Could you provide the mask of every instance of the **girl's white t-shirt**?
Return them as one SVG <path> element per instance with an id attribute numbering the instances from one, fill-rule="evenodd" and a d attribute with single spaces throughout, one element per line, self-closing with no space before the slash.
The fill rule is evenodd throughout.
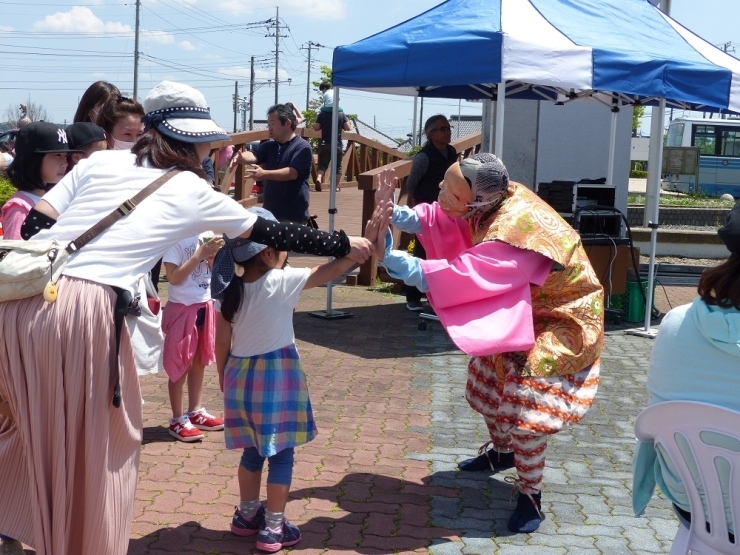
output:
<path id="1" fill-rule="evenodd" d="M 271 270 L 256 282 L 244 284 L 244 295 L 242 305 L 235 316 L 232 326 L 232 342 L 231 355 L 239 357 L 247 357 L 268 353 L 293 344 L 295 340 L 293 325 L 293 312 L 311 272 L 310 268 L 297 268 L 287 267 L 281 270 Z"/>
<path id="2" fill-rule="evenodd" d="M 213 190 L 208 183 L 191 172 L 182 172 L 171 179 L 147 198 L 133 211 L 106 230 L 72 256 L 62 274 L 132 290 L 140 276 L 148 272 L 170 247 L 185 239 L 210 230 L 236 237 L 244 233 L 254 225 L 257 217 L 228 196 Z M 126 200 L 134 196 L 167 170 L 135 166 L 135 155 L 129 151 L 98 151 L 82 161 L 42 198 L 61 214 L 52 229 L 40 231 L 34 238 L 41 239 L 55 238 L 64 243 L 74 240 Z"/>
<path id="3" fill-rule="evenodd" d="M 168 282 L 168 301 L 183 304 L 188 306 L 210 300 L 211 269 L 206 261 L 201 261 L 184 281 L 176 285 Z M 171 263 L 179 267 L 192 257 L 205 239 L 213 238 L 214 234 L 210 232 L 206 233 L 180 241 L 177 245 L 169 249 L 163 258 L 163 263 Z"/>

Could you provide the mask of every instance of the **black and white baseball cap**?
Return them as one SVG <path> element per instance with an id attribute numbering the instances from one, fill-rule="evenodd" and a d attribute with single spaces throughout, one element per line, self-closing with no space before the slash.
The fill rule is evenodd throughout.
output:
<path id="1" fill-rule="evenodd" d="M 17 153 L 61 153 L 78 152 L 80 151 L 70 149 L 66 133 L 61 127 L 52 123 L 39 121 L 41 122 L 33 122 L 21 128 L 18 132 L 16 138 L 15 149 Z"/>

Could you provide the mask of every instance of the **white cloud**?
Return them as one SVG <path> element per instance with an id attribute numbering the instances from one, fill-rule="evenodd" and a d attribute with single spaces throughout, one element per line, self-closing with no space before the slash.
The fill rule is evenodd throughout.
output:
<path id="1" fill-rule="evenodd" d="M 10 26 L 4 26 L 0 25 L 0 32 L 9 32 L 14 30 L 14 28 Z"/>
<path id="2" fill-rule="evenodd" d="M 280 7 L 284 14 L 281 18 L 287 18 L 287 14 L 304 16 L 310 19 L 323 20 L 338 20 L 346 18 L 346 0 L 281 0 Z M 275 0 L 213 0 L 212 4 L 220 9 L 238 13 L 248 13 L 260 8 L 260 14 L 265 14 L 263 8 L 273 8 L 276 4 Z"/>
<path id="3" fill-rule="evenodd" d="M 104 22 L 99 18 L 87 7 L 75 6 L 67 12 L 58 12 L 54 14 L 46 16 L 43 20 L 34 22 L 32 27 L 34 31 L 67 32 L 71 32 L 85 34 L 103 34 L 110 33 L 127 35 L 131 35 L 133 31 L 129 25 L 118 22 Z"/>
<path id="4" fill-rule="evenodd" d="M 173 44 L 175 40 L 173 35 L 169 33 L 162 31 L 150 31 L 144 30 L 140 32 L 140 36 L 142 40 L 157 44 Z"/>
<path id="5" fill-rule="evenodd" d="M 187 40 L 183 40 L 178 43 L 178 46 L 182 49 L 186 51 L 193 51 L 199 49 L 189 41 Z"/>

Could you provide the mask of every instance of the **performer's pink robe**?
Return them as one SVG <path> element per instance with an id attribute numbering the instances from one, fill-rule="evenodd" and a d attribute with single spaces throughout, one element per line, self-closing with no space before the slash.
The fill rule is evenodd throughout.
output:
<path id="1" fill-rule="evenodd" d="M 467 220 L 447 217 L 436 202 L 432 204 L 419 204 L 414 209 L 419 217 L 422 230 L 417 236 L 427 253 L 427 260 L 422 260 L 421 265 L 428 287 L 427 298 L 455 345 L 468 355 L 477 356 L 528 350 L 534 346 L 534 335 L 530 284 L 542 285 L 550 272 L 554 261 L 538 253 L 518 248 L 499 241 L 488 241 L 473 246 Z"/>

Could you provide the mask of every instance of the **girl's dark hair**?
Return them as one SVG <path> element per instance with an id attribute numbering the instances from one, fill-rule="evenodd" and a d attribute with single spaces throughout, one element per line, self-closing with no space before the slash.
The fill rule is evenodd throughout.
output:
<path id="1" fill-rule="evenodd" d="M 191 143 L 187 143 L 162 135 L 155 129 L 151 129 L 140 138 L 131 150 L 136 156 L 136 162 L 137 166 L 143 166 L 144 160 L 148 159 L 150 164 L 156 168 L 165 169 L 175 168 L 195 173 L 199 177 L 207 180 L 207 176 L 199 159 L 195 145 Z"/>
<path id="2" fill-rule="evenodd" d="M 243 301 L 244 291 L 243 282 L 242 278 L 235 275 L 225 290 L 221 304 L 221 313 L 226 320 L 233 323 L 233 319 L 241 307 Z M 244 262 L 234 262 L 238 265 L 245 269 L 254 266 L 263 265 L 262 258 L 259 254 Z M 266 266 L 265 270 L 270 270 Z"/>
<path id="3" fill-rule="evenodd" d="M 16 151 L 16 155 L 6 171 L 7 176 L 11 182 L 18 190 L 28 192 L 38 189 L 46 189 L 46 185 L 41 181 L 41 165 L 45 153 L 25 153 Z"/>
<path id="4" fill-rule="evenodd" d="M 716 305 L 723 308 L 728 308 L 733 307 L 740 310 L 740 254 L 732 253 L 727 261 L 718 266 L 704 270 L 700 278 L 698 289 L 698 293 L 704 302 L 709 305 Z"/>
<path id="5" fill-rule="evenodd" d="M 136 101 L 119 95 L 108 100 L 102 108 L 98 122 L 98 125 L 104 129 L 108 134 L 112 133 L 113 128 L 118 121 L 127 116 L 143 117 L 145 113 L 142 105 Z"/>
<path id="6" fill-rule="evenodd" d="M 105 81 L 98 81 L 89 86 L 81 98 L 76 112 L 73 119 L 74 123 L 91 121 L 98 124 L 98 121 L 93 121 L 89 114 L 95 106 L 105 104 L 110 98 L 120 96 L 120 90 L 114 85 Z M 100 113 L 96 119 L 100 120 Z"/>

